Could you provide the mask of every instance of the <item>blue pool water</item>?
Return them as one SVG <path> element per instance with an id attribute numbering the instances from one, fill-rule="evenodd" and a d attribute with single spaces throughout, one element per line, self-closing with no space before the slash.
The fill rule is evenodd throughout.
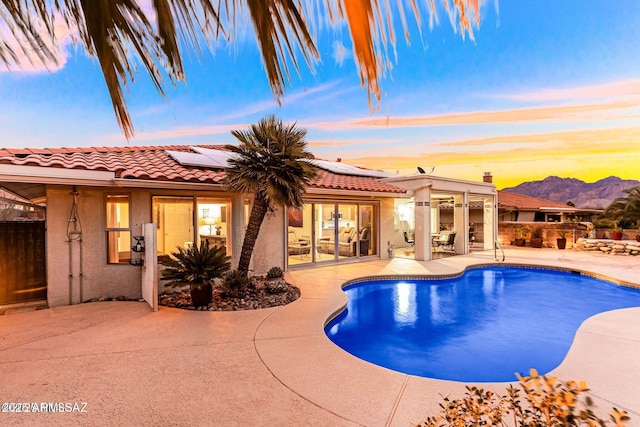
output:
<path id="1" fill-rule="evenodd" d="M 589 317 L 608 310 L 640 306 L 640 291 L 570 272 L 514 267 L 487 267 L 467 271 L 460 277 L 445 280 L 369 281 L 345 287 L 348 300 L 346 309 L 326 326 L 325 332 L 333 342 L 355 356 L 375 364 L 412 375 L 465 382 L 491 382 L 514 381 L 516 372 L 527 374 L 533 366 L 543 375 L 558 366 L 565 357 L 580 324 Z"/>

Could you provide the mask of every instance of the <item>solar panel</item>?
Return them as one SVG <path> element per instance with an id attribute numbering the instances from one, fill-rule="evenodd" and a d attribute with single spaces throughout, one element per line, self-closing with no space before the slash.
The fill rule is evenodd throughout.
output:
<path id="1" fill-rule="evenodd" d="M 191 149 L 209 158 L 213 161 L 217 163 L 218 167 L 223 168 L 227 168 L 227 160 L 233 156 L 233 153 L 228 151 L 213 149 L 197 147 L 193 146 Z"/>
<path id="2" fill-rule="evenodd" d="M 218 169 L 221 167 L 218 162 L 202 154 L 198 153 L 175 151 L 167 151 L 167 154 L 179 163 L 184 166 L 191 166 L 213 168 Z"/>
<path id="3" fill-rule="evenodd" d="M 228 167 L 227 160 L 233 156 L 233 153 L 227 151 L 198 147 L 190 147 L 194 152 L 166 151 L 171 157 L 183 165 L 219 169 Z M 330 172 L 345 175 L 370 177 L 379 178 L 385 178 L 394 176 L 393 174 L 381 171 L 364 169 L 343 163 L 315 159 L 310 162 L 320 168 Z"/>
<path id="4" fill-rule="evenodd" d="M 314 159 L 311 162 L 318 167 L 327 171 L 339 174 L 346 175 L 364 176 L 368 177 L 385 178 L 394 176 L 393 174 L 386 172 L 374 170 L 362 169 L 354 166 L 339 162 L 334 162 L 323 160 L 318 160 Z"/>

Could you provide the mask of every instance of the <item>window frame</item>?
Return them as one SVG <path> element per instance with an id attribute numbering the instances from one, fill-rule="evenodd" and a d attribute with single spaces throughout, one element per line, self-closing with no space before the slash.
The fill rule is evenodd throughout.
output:
<path id="1" fill-rule="evenodd" d="M 104 226 L 106 245 L 106 261 L 108 265 L 127 265 L 130 263 L 131 255 L 131 244 L 132 234 L 131 230 L 132 218 L 132 196 L 130 192 L 117 192 L 113 193 L 109 192 L 104 194 L 104 202 L 103 206 L 104 218 Z M 110 197 L 126 197 L 128 213 L 127 219 L 128 223 L 128 227 L 109 227 L 108 220 L 109 216 L 108 211 L 109 201 Z M 117 254 L 118 258 L 118 262 L 111 262 L 110 237 L 111 233 L 129 233 L 129 257 L 125 259 L 120 259 L 120 250 Z"/>

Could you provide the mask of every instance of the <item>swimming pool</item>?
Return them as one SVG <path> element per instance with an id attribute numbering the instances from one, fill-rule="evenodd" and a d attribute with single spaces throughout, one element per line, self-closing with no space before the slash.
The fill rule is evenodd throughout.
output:
<path id="1" fill-rule="evenodd" d="M 514 381 L 516 372 L 526 374 L 533 367 L 543 374 L 557 367 L 565 357 L 580 324 L 589 317 L 608 310 L 640 306 L 640 291 L 572 272 L 537 268 L 492 266 L 470 269 L 458 277 L 446 279 L 394 280 L 371 280 L 344 287 L 348 300 L 346 309 L 326 326 L 325 332 L 333 342 L 355 356 L 375 364 L 412 375 L 465 382 L 491 382 Z"/>

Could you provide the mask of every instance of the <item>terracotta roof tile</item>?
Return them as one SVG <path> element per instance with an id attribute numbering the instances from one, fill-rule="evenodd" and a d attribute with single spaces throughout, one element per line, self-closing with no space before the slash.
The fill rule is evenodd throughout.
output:
<path id="1" fill-rule="evenodd" d="M 182 165 L 169 156 L 167 151 L 190 151 L 190 147 L 185 145 L 168 145 L 164 146 L 87 147 L 65 148 L 23 149 L 0 148 L 0 163 L 5 164 L 114 172 L 117 178 L 164 181 L 210 183 L 219 184 L 224 176 L 223 170 L 218 170 Z M 405 190 L 383 182 L 376 178 L 359 176 L 342 175 L 320 169 L 318 176 L 311 183 L 311 188 L 391 193 L 403 194 Z M 222 145 L 198 145 L 203 148 L 222 149 Z"/>
<path id="2" fill-rule="evenodd" d="M 498 203 L 499 207 L 505 207 L 521 209 L 537 210 L 544 207 L 549 208 L 557 208 L 570 209 L 571 207 L 562 203 L 544 199 L 513 193 L 508 191 L 500 190 L 498 193 Z"/>

